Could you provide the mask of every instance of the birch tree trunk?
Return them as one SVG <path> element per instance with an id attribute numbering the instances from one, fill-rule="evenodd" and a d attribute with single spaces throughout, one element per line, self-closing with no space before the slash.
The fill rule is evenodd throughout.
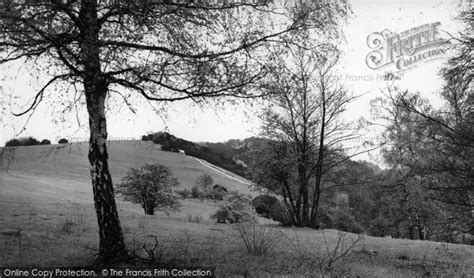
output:
<path id="1" fill-rule="evenodd" d="M 100 56 L 100 50 L 98 42 L 97 0 L 83 0 L 81 4 L 80 19 L 85 23 L 82 30 L 82 40 L 81 47 L 84 70 L 83 80 L 86 99 L 90 131 L 89 152 L 88 156 L 90 164 L 90 169 L 93 191 L 95 208 L 98 221 L 100 239 L 99 254 L 99 261 L 103 262 L 107 262 L 125 255 L 125 247 L 122 230 L 118 216 L 116 205 L 112 180 L 108 164 L 107 139 L 107 128 L 105 110 L 105 103 L 108 87 L 107 81 L 101 70 Z"/>

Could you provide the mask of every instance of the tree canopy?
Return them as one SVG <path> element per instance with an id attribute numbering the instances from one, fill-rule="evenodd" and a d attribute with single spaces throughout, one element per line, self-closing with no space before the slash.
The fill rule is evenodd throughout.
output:
<path id="1" fill-rule="evenodd" d="M 122 181 L 117 187 L 117 193 L 123 194 L 124 200 L 139 204 L 143 207 L 145 214 L 153 215 L 155 211 L 162 211 L 175 210 L 179 207 L 179 203 L 173 189 L 180 184 L 177 179 L 173 177 L 171 170 L 165 166 L 161 165 L 156 165 L 148 164 L 138 169 L 134 168 L 130 169 Z"/>

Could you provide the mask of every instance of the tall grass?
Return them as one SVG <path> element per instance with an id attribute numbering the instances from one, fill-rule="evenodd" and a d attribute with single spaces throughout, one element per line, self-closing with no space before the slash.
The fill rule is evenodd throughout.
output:
<path id="1" fill-rule="evenodd" d="M 246 249 L 248 254 L 260 256 L 261 255 L 265 255 L 274 249 L 284 236 L 281 231 L 264 226 L 259 225 L 254 222 L 235 223 L 235 228 Z"/>

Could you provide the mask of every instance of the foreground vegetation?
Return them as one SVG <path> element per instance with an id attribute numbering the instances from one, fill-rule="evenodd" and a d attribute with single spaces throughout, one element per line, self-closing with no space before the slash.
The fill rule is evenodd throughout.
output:
<path id="1" fill-rule="evenodd" d="M 134 252 L 145 260 L 135 265 L 160 265 L 207 266 L 216 267 L 217 276 L 236 275 L 255 277 L 269 277 L 277 275 L 314 275 L 320 273 L 358 277 L 420 277 L 424 275 L 443 275 L 451 274 L 457 277 L 474 275 L 471 263 L 474 258 L 474 248 L 463 245 L 384 238 L 364 237 L 344 256 L 329 267 L 327 263 L 340 239 L 340 232 L 333 230 L 323 230 L 283 228 L 270 224 L 258 224 L 262 228 L 267 229 L 266 240 L 279 239 L 262 257 L 257 254 L 250 254 L 237 230 L 237 225 L 216 224 L 208 219 L 207 212 L 213 203 L 187 200 L 185 205 L 189 210 L 167 216 L 163 214 L 144 215 L 139 206 L 131 207 L 119 202 L 120 214 L 124 228 L 125 238 L 128 249 Z M 42 204 L 39 208 L 29 207 L 6 209 L 2 206 L 2 220 L 1 238 L 3 248 L 1 266 L 19 267 L 34 266 L 90 266 L 95 258 L 97 241 L 95 221 L 93 211 L 89 204 L 69 203 Z M 185 216 L 189 214 L 199 215 L 203 217 L 200 223 L 192 222 Z M 357 240 L 358 236 L 354 234 L 345 234 L 347 245 Z M 159 244 L 154 250 L 155 257 L 151 258 L 146 251 L 154 248 L 156 236 Z M 10 233 L 19 230 L 18 234 Z"/>
<path id="2" fill-rule="evenodd" d="M 271 220 L 259 218 L 257 226 L 241 226 L 234 224 L 218 224 L 209 217 L 217 210 L 219 204 L 217 200 L 187 198 L 180 199 L 181 211 L 165 213 L 157 211 L 155 215 L 145 215 L 140 205 L 118 200 L 118 208 L 127 248 L 142 260 L 128 264 L 142 266 L 147 265 L 214 266 L 218 277 L 233 275 L 259 277 L 316 275 L 322 273 L 339 276 L 364 277 L 397 277 L 444 276 L 449 274 L 459 277 L 473 275 L 474 248 L 467 245 L 365 236 L 361 238 L 357 234 L 341 233 L 337 230 L 281 227 Z M 18 148 L 12 161 L 3 156 L 0 175 L 3 182 L 0 198 L 0 244 L 2 248 L 0 266 L 20 267 L 35 266 L 92 266 L 98 251 L 97 225 L 91 200 L 92 190 L 83 173 L 88 171 L 86 159 L 80 154 L 87 151 L 87 144 L 72 144 L 61 146 L 35 146 Z M 110 147 L 115 155 L 111 155 L 111 168 L 115 180 L 119 181 L 134 163 L 159 163 L 167 165 L 179 179 L 183 188 L 191 188 L 202 174 L 208 170 L 193 158 L 162 151 L 151 143 L 135 142 L 111 142 Z M 244 193 L 256 194 L 245 185 L 211 171 L 213 180 Z M 335 254 L 347 253 L 335 261 Z M 153 250 L 153 258 L 148 251 Z M 158 244 L 154 249 L 156 237 Z"/>

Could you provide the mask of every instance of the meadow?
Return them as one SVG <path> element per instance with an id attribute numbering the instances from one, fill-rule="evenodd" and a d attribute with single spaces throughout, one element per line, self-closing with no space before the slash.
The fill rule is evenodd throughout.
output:
<path id="1" fill-rule="evenodd" d="M 177 212 L 145 215 L 140 206 L 118 199 L 119 214 L 128 248 L 132 252 L 156 264 L 167 264 L 180 263 L 189 266 L 208 266 L 216 269 L 216 275 L 220 277 L 273 277 L 277 276 L 310 277 L 325 275 L 340 277 L 474 277 L 474 247 L 468 245 L 412 240 L 373 237 L 339 232 L 335 230 L 320 230 L 280 227 L 275 222 L 262 218 L 257 225 L 249 227 L 217 223 L 209 217 L 217 209 L 218 201 L 191 199 L 181 199 L 181 209 Z M 98 231 L 93 204 L 87 157 L 88 143 L 73 143 L 64 145 L 32 146 L 0 149 L 2 156 L 0 174 L 0 267 L 67 267 L 91 265 L 97 253 L 98 243 Z M 190 189 L 197 177 L 204 173 L 210 174 L 216 183 L 223 185 L 230 189 L 254 196 L 259 194 L 249 188 L 249 181 L 217 167 L 182 154 L 161 151 L 159 146 L 150 142 L 132 141 L 109 142 L 110 168 L 115 183 L 119 182 L 130 167 L 139 167 L 146 163 L 157 163 L 169 166 L 184 188 Z M 264 254 L 251 254 L 245 244 L 239 231 L 243 227 L 270 245 Z M 155 251 L 152 259 L 147 250 Z"/>

